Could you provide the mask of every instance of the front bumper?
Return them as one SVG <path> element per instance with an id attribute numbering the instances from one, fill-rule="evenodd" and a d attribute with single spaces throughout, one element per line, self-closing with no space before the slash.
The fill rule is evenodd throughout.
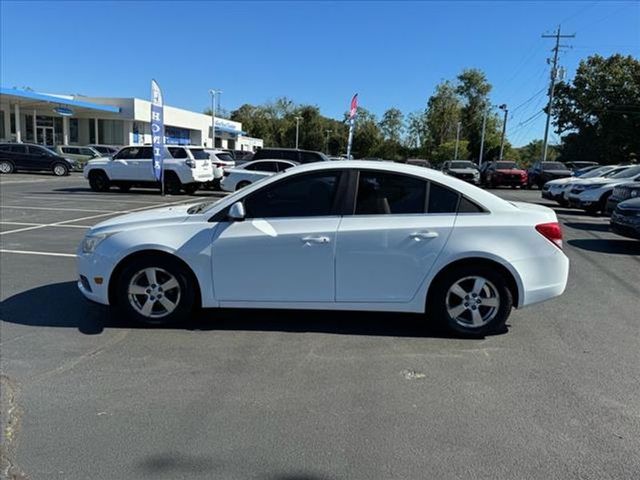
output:
<path id="1" fill-rule="evenodd" d="M 77 252 L 77 258 L 76 263 L 78 275 L 78 288 L 83 295 L 90 300 L 98 303 L 108 305 L 109 301 L 108 287 L 113 264 L 113 259 L 109 260 L 98 254 L 86 254 L 79 248 Z"/>
<path id="2" fill-rule="evenodd" d="M 610 223 L 610 227 L 613 232 L 622 236 L 636 239 L 640 239 L 640 216 L 629 216 L 621 215 L 614 211 L 611 216 Z"/>

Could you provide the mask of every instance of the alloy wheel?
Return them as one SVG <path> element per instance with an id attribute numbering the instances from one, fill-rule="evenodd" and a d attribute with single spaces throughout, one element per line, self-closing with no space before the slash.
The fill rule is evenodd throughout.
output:
<path id="1" fill-rule="evenodd" d="M 451 319 L 461 326 L 469 328 L 479 328 L 487 324 L 493 320 L 497 314 L 500 306 L 500 296 L 495 285 L 485 278 L 480 276 L 469 276 L 456 281 L 448 290 L 446 296 L 446 309 Z"/>
<path id="2" fill-rule="evenodd" d="M 55 165 L 53 171 L 56 176 L 63 176 L 65 175 L 67 171 L 65 167 L 61 165 Z"/>
<path id="3" fill-rule="evenodd" d="M 0 173 L 5 174 L 11 173 L 12 171 L 12 165 L 8 162 L 0 162 Z"/>
<path id="4" fill-rule="evenodd" d="M 129 302 L 135 311 L 147 318 L 158 319 L 171 314 L 177 307 L 180 301 L 181 293 L 180 284 L 174 275 L 163 269 L 155 267 L 149 267 L 139 271 L 131 277 L 127 290 L 128 294 Z"/>

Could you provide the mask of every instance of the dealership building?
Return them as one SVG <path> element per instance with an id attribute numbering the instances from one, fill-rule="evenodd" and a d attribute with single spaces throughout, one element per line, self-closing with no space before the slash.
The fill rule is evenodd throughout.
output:
<path id="1" fill-rule="evenodd" d="M 150 120 L 151 102 L 136 98 L 90 97 L 78 95 L 62 95 L 36 92 L 29 90 L 0 88 L 0 140 L 15 142 L 32 142 L 48 146 L 67 145 L 105 144 L 118 146 L 151 144 Z M 164 106 L 165 140 L 166 144 L 205 146 L 236 150 L 253 151 L 263 146 L 263 140 L 248 136 L 242 129 L 242 123 L 220 118 L 215 118 L 215 144 L 212 140 L 212 116 L 169 106 Z"/>

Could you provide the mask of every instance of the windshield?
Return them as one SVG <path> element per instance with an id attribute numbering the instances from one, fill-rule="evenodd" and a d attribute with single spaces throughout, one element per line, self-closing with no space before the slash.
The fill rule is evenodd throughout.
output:
<path id="1" fill-rule="evenodd" d="M 626 169 L 611 176 L 610 178 L 614 178 L 618 179 L 625 178 L 630 178 L 635 176 L 636 175 L 640 174 L 640 166 L 634 166 L 627 169 Z"/>
<path id="2" fill-rule="evenodd" d="M 449 168 L 456 169 L 473 168 L 477 168 L 476 164 L 470 161 L 452 161 Z"/>
<path id="3" fill-rule="evenodd" d="M 567 167 L 563 164 L 559 162 L 544 162 L 541 167 L 545 170 L 567 170 Z"/>
<path id="4" fill-rule="evenodd" d="M 514 162 L 497 162 L 496 167 L 498 169 L 517 169 L 518 167 L 516 163 Z"/>
<path id="5" fill-rule="evenodd" d="M 597 177 L 604 176 L 608 173 L 613 170 L 612 167 L 600 167 L 589 171 L 579 176 L 583 179 L 586 178 L 593 178 Z"/>
<path id="6" fill-rule="evenodd" d="M 208 153 L 203 149 L 190 149 L 191 152 L 195 160 L 196 159 L 209 159 L 210 157 Z"/>

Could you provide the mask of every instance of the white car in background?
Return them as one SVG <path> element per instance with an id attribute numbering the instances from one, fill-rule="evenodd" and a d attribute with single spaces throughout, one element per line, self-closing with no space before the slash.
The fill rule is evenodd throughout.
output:
<path id="1" fill-rule="evenodd" d="M 568 202 L 571 207 L 584 210 L 589 213 L 605 212 L 607 200 L 616 186 L 627 183 L 640 181 L 640 165 L 630 166 L 606 178 L 594 178 L 578 181 L 572 184 L 568 192 Z"/>
<path id="2" fill-rule="evenodd" d="M 567 177 L 549 181 L 544 184 L 541 191 L 541 197 L 547 199 L 553 200 L 557 202 L 562 206 L 568 206 L 568 201 L 565 195 L 571 187 L 571 185 L 580 180 L 600 177 L 605 178 L 614 174 L 628 167 L 611 165 L 601 166 L 587 172 L 582 175 L 578 176 Z"/>
<path id="3" fill-rule="evenodd" d="M 245 188 L 218 201 L 167 207 L 133 213 L 107 220 L 89 230 L 78 249 L 79 290 L 90 300 L 116 307 L 125 317 L 152 324 L 185 321 L 195 308 L 269 308 L 382 311 L 427 313 L 427 317 L 465 335 L 483 335 L 502 330 L 511 310 L 553 298 L 565 291 L 570 263 L 562 251 L 562 233 L 554 210 L 537 205 L 507 201 L 460 180 L 426 168 L 389 162 L 342 161 L 313 163 L 298 166 Z"/>
<path id="4" fill-rule="evenodd" d="M 224 175 L 224 171 L 231 168 L 235 167 L 236 163 L 232 155 L 228 152 L 222 150 L 216 149 L 203 149 L 208 154 L 210 159 L 212 163 L 213 168 L 214 180 L 220 180 Z"/>
<path id="5" fill-rule="evenodd" d="M 284 160 L 272 160 L 267 159 L 248 162 L 237 167 L 226 170 L 220 184 L 221 189 L 228 192 L 232 192 L 245 187 L 257 181 L 288 169 L 297 165 L 295 162 Z"/>
<path id="6" fill-rule="evenodd" d="M 151 146 L 129 146 L 121 149 L 118 153 L 111 157 L 104 157 L 89 161 L 84 168 L 84 177 L 88 180 L 92 190 L 100 192 L 108 191 L 112 186 L 116 186 L 121 190 L 126 192 L 132 187 L 144 187 L 159 188 L 159 184 L 154 177 Z M 188 194 L 193 194 L 204 184 L 213 180 L 213 172 L 210 157 L 202 147 L 180 146 L 165 146 L 165 154 L 163 163 L 165 191 L 170 194 L 178 194 L 182 189 Z"/>

